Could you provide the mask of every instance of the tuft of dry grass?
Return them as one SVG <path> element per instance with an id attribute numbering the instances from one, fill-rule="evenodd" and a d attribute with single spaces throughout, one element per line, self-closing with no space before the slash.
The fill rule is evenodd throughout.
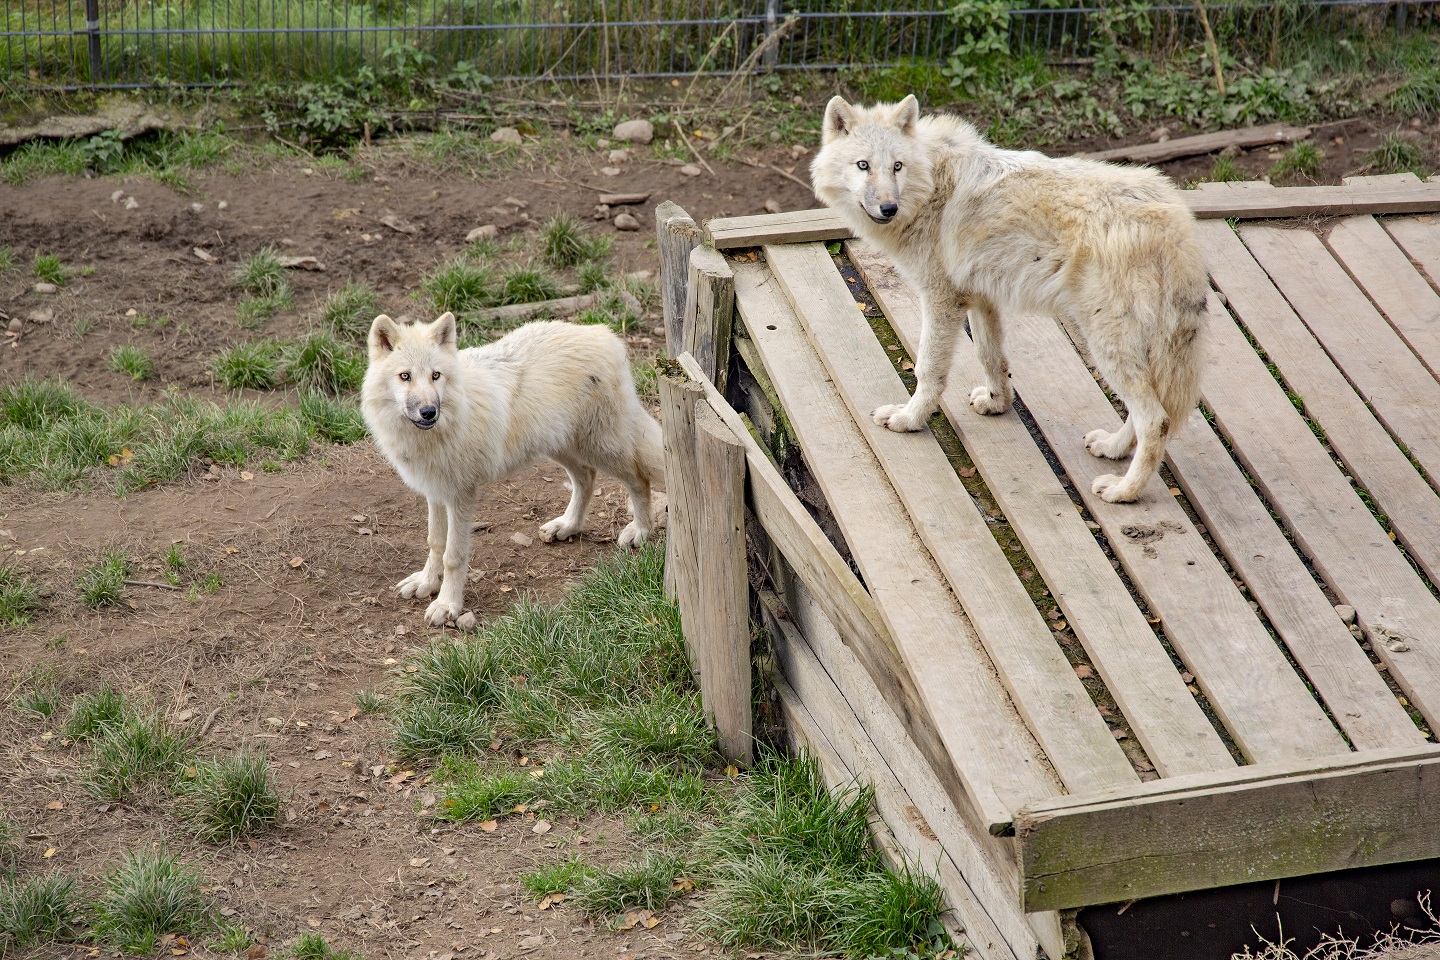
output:
<path id="1" fill-rule="evenodd" d="M 1430 930 L 1407 930 L 1408 936 L 1401 936 L 1399 930 L 1378 934 L 1371 945 L 1362 947 L 1358 940 L 1327 936 L 1313 949 L 1303 954 L 1296 953 L 1289 945 L 1294 941 L 1282 937 L 1280 944 L 1262 940 L 1263 947 L 1257 952 L 1252 952 L 1248 946 L 1243 953 L 1234 954 L 1231 960 L 1433 960 L 1440 955 L 1440 919 L 1431 907 L 1430 892 L 1426 891 L 1417 897 L 1421 911 L 1430 922 Z"/>

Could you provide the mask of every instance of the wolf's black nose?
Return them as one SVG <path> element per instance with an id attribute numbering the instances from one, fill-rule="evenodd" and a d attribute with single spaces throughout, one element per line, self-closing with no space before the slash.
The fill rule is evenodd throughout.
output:
<path id="1" fill-rule="evenodd" d="M 894 203 L 884 203 L 880 205 L 880 211 L 883 217 L 894 217 L 898 212 L 898 204 Z"/>
<path id="2" fill-rule="evenodd" d="M 419 409 L 420 419 L 425 422 L 435 422 L 438 412 L 437 407 L 433 406 L 425 406 Z"/>

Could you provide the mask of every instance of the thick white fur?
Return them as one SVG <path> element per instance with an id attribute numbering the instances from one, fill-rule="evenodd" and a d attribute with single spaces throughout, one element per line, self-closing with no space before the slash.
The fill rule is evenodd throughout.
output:
<path id="1" fill-rule="evenodd" d="M 986 378 L 970 394 L 970 404 L 983 415 L 1008 411 L 1013 399 L 1003 347 L 1002 314 L 1019 311 L 1069 317 L 1082 332 L 1097 367 L 1129 411 L 1123 427 L 1114 434 L 1099 429 L 1086 434 L 1087 449 L 1098 458 L 1121 459 L 1136 451 L 1125 477 L 1101 475 L 1092 490 L 1111 503 L 1134 501 L 1160 465 L 1167 436 L 1182 427 L 1198 400 L 1207 283 L 1204 258 L 1192 234 L 1193 219 L 1173 185 L 1155 170 L 1000 149 L 983 139 L 971 124 L 947 115 L 922 117 L 913 95 L 898 103 L 858 108 L 835 96 L 826 107 L 822 147 L 811 166 L 816 196 L 842 216 L 853 232 L 888 255 L 922 300 L 922 328 L 915 394 L 907 404 L 882 407 L 873 413 L 877 422 L 899 432 L 919 430 L 937 408 L 968 311 L 971 335 Z"/>
<path id="2" fill-rule="evenodd" d="M 430 324 L 400 325 L 384 314 L 374 320 L 369 336 L 369 364 L 362 390 L 362 412 L 374 440 L 407 485 L 428 499 L 428 558 L 423 568 L 396 585 L 402 598 L 423 598 L 438 594 L 426 611 L 426 620 L 437 627 L 461 614 L 470 547 L 472 509 L 478 487 L 547 456 L 561 464 L 571 479 L 571 501 L 563 515 L 540 526 L 541 540 L 566 540 L 581 532 L 598 470 L 614 475 L 627 487 L 633 519 L 619 535 L 620 545 L 637 546 L 652 533 L 650 491 L 663 488 L 664 463 L 661 429 L 637 398 L 623 342 L 606 328 L 557 322 L 531 322 L 489 346 L 457 350 L 455 317 L 448 312 Z M 434 426 L 422 430 L 422 411 L 434 408 Z"/>

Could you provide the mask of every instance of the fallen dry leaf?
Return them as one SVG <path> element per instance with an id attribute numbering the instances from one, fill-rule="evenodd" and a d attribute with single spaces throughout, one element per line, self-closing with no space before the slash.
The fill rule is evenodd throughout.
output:
<path id="1" fill-rule="evenodd" d="M 244 481 L 252 481 L 254 478 L 254 473 L 247 471 L 242 471 L 240 474 L 240 478 Z"/>
<path id="2" fill-rule="evenodd" d="M 380 218 L 380 222 L 391 229 L 404 234 L 411 235 L 418 232 L 416 227 L 393 215 L 388 215 Z"/>
<path id="3" fill-rule="evenodd" d="M 494 819 L 482 821 L 479 825 L 480 829 L 485 832 L 490 833 L 495 832 L 498 827 L 498 822 Z"/>
<path id="4" fill-rule="evenodd" d="M 674 880 L 671 888 L 673 892 L 689 892 L 695 890 L 695 885 L 694 881 L 688 878 L 679 877 Z"/>
<path id="5" fill-rule="evenodd" d="M 411 867 L 418 868 L 425 866 L 429 862 L 430 858 L 426 857 L 418 857 L 409 859 L 409 864 Z"/>
<path id="6" fill-rule="evenodd" d="M 218 258 L 202 248 L 198 247 L 193 247 L 192 252 L 197 258 L 208 264 L 215 264 L 219 262 Z"/>
<path id="7" fill-rule="evenodd" d="M 1093 671 L 1091 667 L 1087 665 L 1082 664 L 1074 666 L 1074 672 L 1079 679 L 1089 679 L 1093 677 Z"/>
<path id="8" fill-rule="evenodd" d="M 263 945 L 257 944 L 253 944 L 248 948 L 247 955 L 247 960 L 265 960 L 268 954 L 267 948 Z"/>
<path id="9" fill-rule="evenodd" d="M 42 856 L 47 859 L 52 857 L 58 852 L 58 848 L 54 847 L 50 847 L 44 852 Z"/>
<path id="10" fill-rule="evenodd" d="M 48 802 L 45 809 L 50 810 L 62 810 L 65 806 L 64 802 L 59 800 Z"/>
<path id="11" fill-rule="evenodd" d="M 963 467 L 958 470 L 959 475 L 963 478 L 969 479 L 974 477 L 977 471 L 975 467 Z"/>
<path id="12" fill-rule="evenodd" d="M 290 559 L 289 566 L 293 568 L 299 568 L 305 561 L 303 557 L 295 556 Z"/>
<path id="13" fill-rule="evenodd" d="M 532 828 L 532 832 L 538 835 L 542 835 L 551 831 L 552 827 L 550 822 L 542 819 L 536 822 Z"/>

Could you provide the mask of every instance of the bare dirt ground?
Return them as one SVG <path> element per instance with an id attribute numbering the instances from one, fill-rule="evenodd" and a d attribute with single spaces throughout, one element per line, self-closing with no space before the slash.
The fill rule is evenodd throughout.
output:
<path id="1" fill-rule="evenodd" d="M 188 839 L 163 800 L 118 805 L 88 799 L 76 782 L 82 754 L 60 743 L 58 725 L 0 707 L 0 791 L 7 814 L 22 830 L 22 870 L 48 863 L 93 880 L 124 850 L 168 838 L 171 847 L 200 860 L 224 914 L 272 946 L 313 930 L 370 958 L 683 957 L 712 949 L 688 930 L 693 907 L 671 908 L 653 931 L 599 929 L 563 904 L 542 912 L 517 882 L 522 873 L 577 848 L 626 850 L 625 825 L 617 821 L 562 822 L 542 837 L 514 818 L 492 833 L 436 820 L 424 772 L 396 780 L 386 748 L 386 721 L 355 710 L 355 691 L 386 687 L 405 652 L 441 634 L 422 624 L 423 603 L 398 600 L 390 586 L 423 562 L 423 506 L 368 443 L 323 449 L 276 472 L 230 469 L 118 498 L 102 491 L 43 494 L 19 487 L 0 488 L 0 552 L 46 591 L 48 606 L 27 629 L 0 634 L 0 683 L 18 685 L 36 666 L 55 669 L 68 695 L 106 681 L 151 699 L 216 754 L 263 744 L 288 798 L 284 824 L 250 844 L 207 846 Z M 495 222 L 504 242 L 560 211 L 588 218 L 600 192 L 649 191 L 637 232 L 617 232 L 607 220 L 593 226 L 616 240 L 612 261 L 620 271 L 655 269 L 653 206 L 671 198 L 699 219 L 816 205 L 805 189 L 768 169 L 714 161 L 715 175 L 684 176 L 675 163 L 638 158 L 605 177 L 606 152 L 574 145 L 501 176 L 445 174 L 382 149 L 367 157 L 363 182 L 315 166 L 300 155 L 233 173 L 198 174 L 188 196 L 145 178 L 50 179 L 0 190 L 0 244 L 12 247 L 22 268 L 0 276 L 0 310 L 26 320 L 23 337 L 0 351 L 0 382 L 57 375 L 100 404 L 153 401 L 169 390 L 223 400 L 208 363 L 222 347 L 258 337 L 237 327 L 230 272 L 244 257 L 269 244 L 322 261 L 325 272 L 294 272 L 296 307 L 270 321 L 263 336 L 284 339 L 304 331 L 327 292 L 354 278 L 372 285 L 391 314 L 422 314 L 413 294 L 424 271 L 462 250 L 471 227 Z M 619 485 L 606 482 L 584 538 L 568 544 L 519 543 L 565 506 L 563 472 L 545 464 L 484 492 L 478 502 L 467 604 L 484 620 L 506 611 L 521 595 L 550 601 L 613 545 L 626 513 Z M 177 542 L 192 562 L 185 581 L 218 572 L 222 586 L 212 593 L 130 586 L 126 605 L 96 613 L 80 603 L 74 586 L 79 570 L 112 545 L 142 563 L 136 578 L 160 581 L 160 557 Z M 1398 123 L 1352 121 L 1326 148 L 1323 183 L 1357 171 L 1359 155 Z M 53 295 L 34 294 L 26 266 L 37 253 L 56 253 L 71 268 L 94 268 Z M 107 366 L 112 348 L 137 344 L 156 360 L 157 379 L 139 385 Z M 637 357 L 653 351 L 661 338 L 654 311 L 629 339 Z M 1235 159 L 1240 171 L 1259 177 L 1275 160 L 1263 149 Z M 754 159 L 806 174 L 783 142 Z M 1176 179 L 1199 177 L 1212 157 L 1171 164 Z M 136 328 L 127 311 L 169 322 Z M 381 224 L 396 216 L 416 229 L 404 234 Z M 137 200 L 133 210 L 111 199 L 116 190 Z"/>

